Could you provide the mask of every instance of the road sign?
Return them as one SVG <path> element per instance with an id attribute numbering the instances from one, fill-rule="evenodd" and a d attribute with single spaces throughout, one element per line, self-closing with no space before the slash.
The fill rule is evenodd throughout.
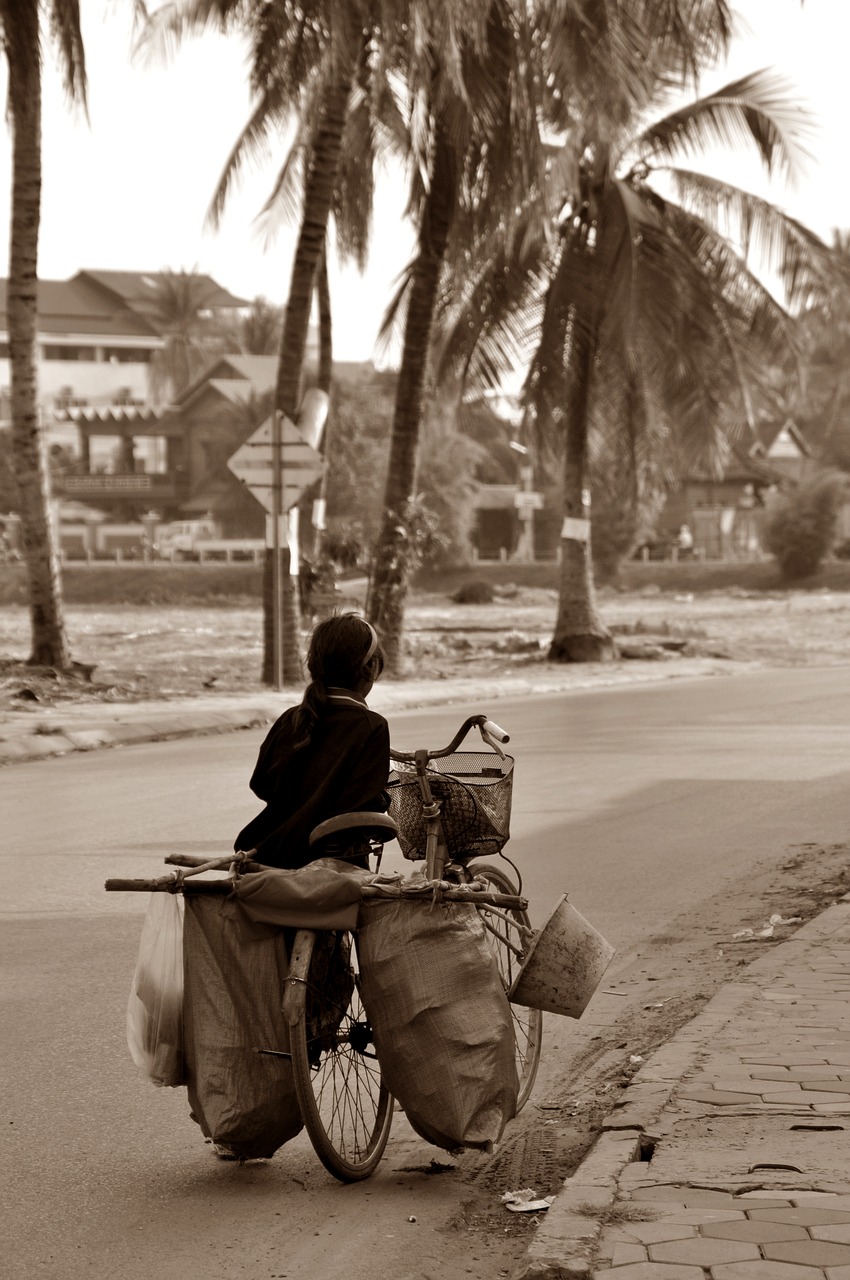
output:
<path id="1" fill-rule="evenodd" d="M 320 455 L 301 435 L 293 423 L 283 416 L 281 431 L 281 467 L 283 483 L 280 506 L 281 512 L 285 512 L 297 504 L 305 490 L 321 476 L 324 464 Z M 250 490 L 269 512 L 273 512 L 273 462 L 272 421 L 270 417 L 242 444 L 228 460 L 227 466 Z"/>
<path id="2" fill-rule="evenodd" d="M 514 506 L 521 512 L 532 512 L 543 508 L 544 502 L 542 493 L 531 491 L 517 491 L 514 496 Z"/>

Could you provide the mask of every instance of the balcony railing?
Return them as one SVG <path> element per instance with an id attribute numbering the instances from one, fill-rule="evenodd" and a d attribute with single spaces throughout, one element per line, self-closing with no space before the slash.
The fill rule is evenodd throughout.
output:
<path id="1" fill-rule="evenodd" d="M 184 477 L 176 473 L 138 473 L 68 473 L 53 475 L 52 480 L 53 491 L 57 495 L 80 498 L 130 497 L 137 495 L 141 497 L 174 498 L 185 496 L 187 483 Z"/>

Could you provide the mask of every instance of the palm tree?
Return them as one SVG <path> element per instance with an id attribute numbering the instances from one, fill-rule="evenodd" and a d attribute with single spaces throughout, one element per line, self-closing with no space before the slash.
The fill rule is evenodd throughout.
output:
<path id="1" fill-rule="evenodd" d="M 309 0 L 303 4 L 280 0 L 261 6 L 246 6 L 239 0 L 191 0 L 154 14 L 147 27 L 145 39 L 160 49 L 190 33 L 210 27 L 246 35 L 250 45 L 250 81 L 256 108 L 229 157 L 210 209 L 213 221 L 220 215 L 231 185 L 245 159 L 257 148 L 264 146 L 272 132 L 304 119 L 311 120 L 310 145 L 306 158 L 299 232 L 293 262 L 280 342 L 274 409 L 294 422 L 297 418 L 309 320 L 340 163 L 343 137 L 356 70 L 363 63 L 374 25 L 368 0 Z M 282 584 L 282 632 L 289 642 L 284 645 L 282 679 L 297 682 L 301 677 L 297 596 L 289 584 L 289 549 L 282 549 L 277 564 L 271 551 L 266 564 L 266 613 L 268 618 L 275 579 Z M 275 657 L 266 644 L 262 680 L 276 684 Z M 304 154 L 304 126 L 300 123 L 291 154 Z"/>
<path id="2" fill-rule="evenodd" d="M 700 59 L 729 39 L 731 22 L 727 0 L 636 0 L 626 7 L 608 0 L 573 0 L 567 5 L 544 0 L 505 0 L 478 7 L 479 30 L 460 46 L 463 80 L 445 84 L 408 76 L 408 83 L 418 87 L 411 116 L 411 147 L 416 173 L 428 175 L 410 200 L 419 226 L 419 251 L 405 282 L 409 287 L 404 342 L 382 524 L 374 556 L 367 607 L 370 620 L 382 630 L 391 668 L 399 666 L 404 605 L 411 568 L 407 516 L 414 493 L 422 393 L 425 383 L 440 282 L 450 258 L 456 270 L 450 278 L 456 287 L 476 263 L 470 245 L 499 235 L 519 242 L 517 209 L 531 192 L 543 190 L 539 122 L 562 127 L 574 120 L 584 102 L 596 99 L 601 82 L 615 87 L 611 121 L 647 96 L 651 59 L 664 57 L 667 68 L 692 74 Z M 560 89 L 563 82 L 575 87 L 568 95 Z M 505 280 L 496 289 L 506 295 Z"/>
<path id="3" fill-rule="evenodd" d="M 71 661 L 64 627 L 60 572 L 55 534 L 51 527 L 44 442 L 39 419 L 36 360 L 38 253 L 41 188 L 41 77 L 42 55 L 41 5 L 35 0 L 0 0 L 0 41 L 8 66 L 8 117 L 12 134 L 11 228 L 7 306 L 11 378 L 12 433 L 14 472 L 19 493 L 24 554 L 27 568 L 32 641 L 30 662 L 66 670 Z M 46 7 L 70 98 L 85 105 L 85 66 L 77 0 L 51 0 Z"/>
<path id="4" fill-rule="evenodd" d="M 365 255 L 374 156 L 380 140 L 386 146 L 399 136 L 401 115 L 396 99 L 396 83 L 407 84 L 414 104 L 414 132 L 418 132 L 421 112 L 445 95 L 445 86 L 455 86 L 454 102 L 462 101 L 464 80 L 460 50 L 479 46 L 492 4 L 479 0 L 463 8 L 433 6 L 430 0 L 388 4 L 372 0 L 312 0 L 304 5 L 282 0 L 260 7 L 247 7 L 234 0 L 188 0 L 181 8 L 156 17 L 150 30 L 171 38 L 208 25 L 245 32 L 251 43 L 251 83 L 257 105 L 231 155 L 213 202 L 213 215 L 219 213 L 232 181 L 244 159 L 266 145 L 271 132 L 297 119 L 299 124 L 286 168 L 302 163 L 303 196 L 299 206 L 300 225 L 284 319 L 275 408 L 295 421 L 298 410 L 308 323 L 331 212 L 336 215 L 338 245 Z M 451 110 L 446 105 L 441 130 L 447 140 L 455 128 Z M 442 181 L 448 149 L 443 141 L 434 162 Z M 427 166 L 427 138 L 421 136 L 415 158 Z M 406 398 L 418 406 L 422 388 L 412 390 L 403 376 Z M 359 230 L 349 233 L 349 210 L 357 206 Z M 511 150 L 507 131 L 500 140 L 504 152 Z M 436 228 L 441 219 L 435 201 L 432 220 Z M 288 633 L 298 633 L 290 617 Z"/>
<path id="5" fill-rule="evenodd" d="M 794 358 L 790 312 L 825 287 L 829 253 L 815 236 L 763 199 L 677 164 L 709 144 L 753 144 L 768 171 L 791 172 L 800 156 L 805 121 L 780 83 L 765 73 L 750 76 L 653 119 L 651 114 L 669 91 L 663 63 L 654 68 L 655 93 L 611 112 L 605 100 L 593 102 L 552 154 L 549 183 L 527 215 L 538 236 L 496 246 L 477 282 L 478 292 L 490 298 L 498 271 L 516 274 L 512 297 L 476 321 L 487 353 L 504 320 L 516 337 L 517 297 L 525 326 L 531 315 L 535 336 L 526 391 L 545 434 L 561 438 L 564 499 L 559 604 L 550 657 L 562 661 L 605 660 L 614 647 L 596 607 L 590 546 L 589 449 L 594 430 L 624 434 L 632 461 L 655 461 L 677 443 L 698 444 L 717 461 L 736 436 L 753 424 L 752 392 L 764 370 Z M 765 265 L 784 277 L 788 304 L 780 306 L 756 273 Z M 626 396 L 613 414 L 610 389 Z"/>
<path id="6" fill-rule="evenodd" d="M 793 329 L 787 309 L 778 303 L 757 274 L 760 266 L 786 273 L 788 306 L 797 308 L 809 295 L 811 276 L 787 270 L 800 261 L 816 270 L 827 261 L 825 247 L 810 233 L 762 199 L 677 164 L 709 142 L 753 143 L 768 170 L 792 171 L 800 155 L 801 118 L 774 78 L 764 74 L 746 77 L 650 123 L 637 131 L 624 129 L 609 142 L 585 133 L 577 182 L 569 194 L 558 267 L 552 280 L 553 323 L 544 325 L 531 376 L 540 392 L 550 380 L 551 356 L 561 350 L 566 381 L 564 517 L 583 523 L 564 526 L 559 603 L 550 657 L 564 662 L 610 656 L 613 645 L 594 608 L 589 513 L 583 506 L 593 414 L 604 410 L 604 389 L 618 371 L 626 376 L 632 411 L 621 419 L 650 455 L 671 440 L 694 447 L 683 431 L 673 432 L 670 411 L 677 408 L 684 426 L 695 427 L 705 451 L 720 466 L 732 442 L 753 425 L 752 398 L 761 371 L 794 361 Z M 667 178 L 672 195 L 661 194 L 657 178 Z M 651 436 L 666 422 L 660 441 Z"/>
<path id="7" fill-rule="evenodd" d="M 790 416 L 800 426 L 807 441 L 813 445 L 822 462 L 850 470 L 850 232 L 834 230 L 832 240 L 837 267 L 832 289 L 819 304 L 810 308 L 801 319 L 803 355 L 803 377 L 790 379 L 776 388 L 775 418 L 782 420 Z"/>
<path id="8" fill-rule="evenodd" d="M 417 515 L 416 479 L 420 433 L 434 319 L 452 237 L 463 244 L 498 218 L 508 218 L 521 190 L 530 182 L 539 154 L 536 115 L 531 108 L 527 79 L 531 72 L 530 51 L 534 40 L 532 7 L 504 0 L 468 6 L 469 24 L 460 43 L 447 49 L 439 20 L 412 52 L 405 72 L 409 95 L 408 144 L 413 178 L 409 205 L 417 227 L 417 250 L 389 312 L 404 311 L 404 332 L 380 531 L 374 549 L 367 604 L 368 617 L 381 633 L 390 672 L 400 670 L 405 599 L 414 562 L 410 552 L 416 543 L 410 523 Z"/>
<path id="9" fill-rule="evenodd" d="M 155 285 L 145 300 L 144 309 L 151 324 L 164 339 L 164 347 L 156 352 L 151 362 L 152 389 L 156 398 L 172 402 L 188 387 L 212 358 L 217 337 L 206 314 L 212 301 L 214 286 L 195 272 L 166 270 L 158 275 Z"/>

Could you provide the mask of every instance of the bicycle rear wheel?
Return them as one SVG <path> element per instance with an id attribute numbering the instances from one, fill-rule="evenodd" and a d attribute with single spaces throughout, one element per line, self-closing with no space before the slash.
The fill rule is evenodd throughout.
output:
<path id="1" fill-rule="evenodd" d="M 371 1029 L 360 999 L 355 943 L 351 933 L 317 933 L 305 930 L 297 933 L 291 957 L 290 976 L 296 980 L 288 992 L 285 1006 L 290 1012 L 290 1047 L 295 1087 L 308 1135 L 316 1152 L 326 1169 L 342 1182 L 355 1182 L 369 1177 L 379 1163 L 388 1139 L 392 1120 L 393 1100 L 382 1082 Z"/>
<path id="2" fill-rule="evenodd" d="M 533 1088 L 540 1060 L 542 1037 L 542 1012 L 512 1003 L 511 1007 L 516 1043 L 516 1059 L 519 1084 L 517 1112 L 524 1106 Z M 487 937 L 498 964 L 503 983 L 508 991 L 518 972 L 521 960 L 507 943 L 487 928 Z M 512 895 L 517 893 L 515 884 L 501 868 L 485 863 L 469 863 L 467 869 L 471 875 L 485 878 L 494 891 Z M 494 926 L 503 930 L 514 945 L 523 949 L 527 946 L 527 938 L 518 929 L 514 930 L 508 920 L 494 920 Z M 526 912 L 518 909 L 506 912 L 520 926 L 529 927 L 529 919 Z"/>

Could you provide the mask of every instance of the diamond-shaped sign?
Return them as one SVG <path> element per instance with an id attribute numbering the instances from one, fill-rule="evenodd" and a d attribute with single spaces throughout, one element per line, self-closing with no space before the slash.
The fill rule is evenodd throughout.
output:
<path id="1" fill-rule="evenodd" d="M 280 509 L 283 513 L 297 504 L 305 490 L 321 476 L 324 466 L 321 456 L 300 434 L 294 424 L 284 416 L 281 425 L 281 457 L 282 491 Z M 228 459 L 227 466 L 250 490 L 271 514 L 273 507 L 273 460 L 272 419 L 268 418 Z"/>

